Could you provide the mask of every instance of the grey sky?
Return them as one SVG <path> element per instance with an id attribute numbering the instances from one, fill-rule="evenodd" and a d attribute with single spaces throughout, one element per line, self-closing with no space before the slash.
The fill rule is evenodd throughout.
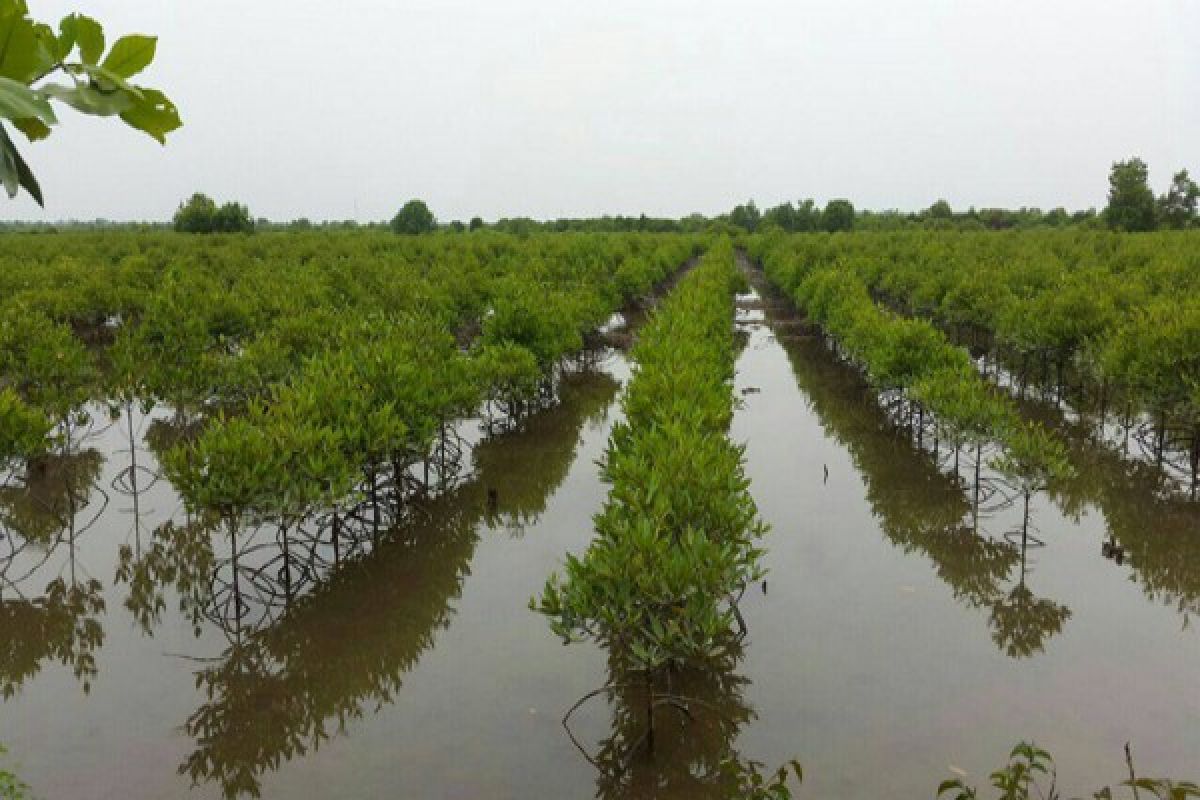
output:
<path id="1" fill-rule="evenodd" d="M 117 122 L 90 120 L 65 109 L 54 137 L 33 146 L 18 138 L 46 193 L 45 213 L 25 197 L 0 209 L 0 218 L 166 218 L 192 190 L 245 202 L 259 216 L 383 219 L 412 195 L 425 199 L 441 219 L 524 215 L 546 217 L 615 213 L 665 215 L 720 212 L 751 196 L 762 206 L 802 197 L 849 196 L 859 207 L 918 209 L 943 196 L 955 206 L 1102 206 L 1110 162 L 1138 153 L 1149 162 L 1156 192 L 1180 166 L 1200 174 L 1200 3 L 1195 0 L 996 0 L 865 0 L 702 2 L 440 1 L 310 0 L 28 0 L 34 17 L 51 20 L 75 9 L 100 18 L 110 35 L 143 31 L 160 35 L 158 60 L 140 80 L 168 91 L 186 122 L 164 147 Z"/>

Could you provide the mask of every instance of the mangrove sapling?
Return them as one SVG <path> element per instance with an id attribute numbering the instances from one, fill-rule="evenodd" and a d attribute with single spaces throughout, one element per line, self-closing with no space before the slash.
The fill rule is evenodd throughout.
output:
<path id="1" fill-rule="evenodd" d="M 508 343 L 522 346 L 535 355 L 541 370 L 550 370 L 565 355 L 578 351 L 583 345 L 582 331 L 595 327 L 601 321 L 583 318 L 577 313 L 581 310 L 568 292 L 548 291 L 548 287 L 542 287 L 511 277 L 497 285 L 490 312 L 484 319 L 481 340 L 486 344 L 499 344 Z"/>
<path id="2" fill-rule="evenodd" d="M 289 528 L 303 517 L 345 495 L 351 486 L 351 471 L 342 458 L 335 432 L 306 418 L 288 415 L 289 406 L 266 407 L 255 401 L 242 417 L 216 419 L 194 442 L 175 447 L 164 458 L 164 470 L 194 514 L 213 512 L 220 516 L 230 541 L 232 571 L 231 584 L 236 619 L 242 616 L 238 538 L 249 523 L 265 521 L 280 525 L 283 541 L 283 566 L 285 583 L 290 583 L 290 555 L 287 550 Z"/>
<path id="3" fill-rule="evenodd" d="M 0 388 L 0 470 L 8 469 L 12 464 L 33 460 L 46 452 L 53 424 L 43 413 L 26 405 L 11 388 Z"/>
<path id="4" fill-rule="evenodd" d="M 496 344 L 485 344 L 472 355 L 472 362 L 485 404 L 484 414 L 490 425 L 495 413 L 514 420 L 520 418 L 527 403 L 538 395 L 544 374 L 535 354 L 520 345 L 507 340 Z"/>
<path id="5" fill-rule="evenodd" d="M 87 424 L 89 417 L 82 407 L 90 397 L 96 378 L 96 371 L 85 348 L 66 327 L 53 321 L 41 313 L 15 308 L 0 315 L 0 386 L 8 385 L 28 404 L 44 413 L 65 437 L 69 437 L 72 428 Z"/>
<path id="6" fill-rule="evenodd" d="M 959 454 L 963 447 L 978 449 L 996 439 L 997 432 L 1011 427 L 1015 415 L 1012 408 L 980 382 L 976 374 L 968 368 L 954 368 L 939 370 L 925 375 L 915 382 L 910 391 L 912 398 L 935 412 L 937 426 L 954 447 L 954 473 L 957 478 L 959 471 Z"/>
<path id="7" fill-rule="evenodd" d="M 217 355 L 201 312 L 204 302 L 204 291 L 197 286 L 170 285 L 153 298 L 136 326 L 121 331 L 118 338 L 121 349 L 129 351 L 131 360 L 142 365 L 145 370 L 141 378 L 145 395 L 166 404 L 182 424 L 195 419 L 206 409 L 216 385 Z"/>
<path id="8" fill-rule="evenodd" d="M 278 526 L 282 552 L 282 574 L 285 592 L 285 603 L 289 608 L 294 592 L 291 567 L 290 536 L 304 519 L 327 507 L 336 505 L 346 497 L 354 483 L 353 466 L 343 458 L 338 435 L 334 429 L 314 422 L 309 416 L 295 414 L 295 405 L 272 408 L 270 430 L 281 455 L 277 484 L 273 492 L 274 506 L 265 509 L 266 515 Z"/>
<path id="9" fill-rule="evenodd" d="M 1005 450 L 993 459 L 991 466 L 1010 480 L 1022 495 L 1024 503 L 1022 530 L 1027 532 L 1029 521 L 1029 502 L 1033 494 L 1046 488 L 1053 482 L 1069 478 L 1073 472 L 1064 446 L 1041 426 L 1034 423 L 1020 422 L 1002 432 L 1002 440 Z"/>

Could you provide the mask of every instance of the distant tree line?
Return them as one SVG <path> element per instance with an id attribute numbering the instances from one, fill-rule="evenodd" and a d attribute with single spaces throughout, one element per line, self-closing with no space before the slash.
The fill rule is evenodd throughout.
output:
<path id="1" fill-rule="evenodd" d="M 480 216 L 441 223 L 423 200 L 411 199 L 388 222 L 324 221 L 315 223 L 305 217 L 282 223 L 252 218 L 246 206 L 231 201 L 220 206 L 203 193 L 197 193 L 179 207 L 172 220 L 175 231 L 198 233 L 325 229 L 388 228 L 400 235 L 418 235 L 440 231 L 452 234 L 469 233 L 485 229 L 519 235 L 547 232 L 648 233 L 751 232 L 780 229 L 789 233 L 898 230 L 909 228 L 995 230 L 1072 226 L 1101 227 L 1132 232 L 1200 227 L 1200 188 L 1185 169 L 1175 173 L 1166 191 L 1157 197 L 1150 187 L 1148 166 L 1136 157 L 1112 164 L 1106 208 L 1069 211 L 1061 207 L 1046 210 L 1027 207 L 1016 209 L 991 208 L 956 210 L 943 198 L 919 212 L 858 210 L 848 198 L 830 199 L 822 209 L 811 199 L 786 202 L 760 211 L 753 200 L 737 205 L 728 213 L 712 216 L 696 213 L 680 218 L 615 215 L 597 217 L 538 220 L 528 217 L 506 217 L 487 223 Z M 74 220 L 54 223 L 0 221 L 0 231 L 43 232 L 82 228 L 149 229 L 159 224 Z"/>
<path id="2" fill-rule="evenodd" d="M 776 228 L 795 233 L 810 232 L 833 232 L 855 230 L 898 230 L 908 228 L 945 228 L 991 230 L 1045 226 L 1097 225 L 1098 213 L 1093 209 L 1071 213 L 1060 207 L 1047 211 L 1036 208 L 1004 209 L 970 209 L 955 212 L 946 200 L 940 199 L 926 209 L 914 212 L 857 210 L 848 199 L 832 199 L 822 209 L 809 198 L 795 204 L 787 202 L 760 212 L 752 201 L 736 207 L 724 218 L 734 227 L 751 232 Z"/>

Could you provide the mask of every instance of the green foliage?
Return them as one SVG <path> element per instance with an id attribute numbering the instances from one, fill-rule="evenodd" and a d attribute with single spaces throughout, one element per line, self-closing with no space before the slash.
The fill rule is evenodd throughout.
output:
<path id="1" fill-rule="evenodd" d="M 25 405 L 17 394 L 11 388 L 1 388 L 0 393 L 0 466 L 13 459 L 24 460 L 38 456 L 45 451 L 53 425 L 42 413 Z"/>
<path id="2" fill-rule="evenodd" d="M 733 408 L 731 385 L 733 366 L 732 294 L 736 278 L 731 247 L 727 241 L 716 246 L 678 286 L 643 329 L 633 354 L 638 368 L 624 399 L 625 420 L 613 430 L 602 474 L 612 488 L 604 508 L 596 518 L 596 537 L 582 558 L 568 556 L 564 577 L 552 576 L 535 608 L 551 618 L 551 628 L 566 640 L 591 636 L 605 643 L 633 670 L 653 671 L 668 665 L 700 665 L 726 656 L 736 644 L 734 592 L 761 575 L 755 543 L 766 529 L 757 516 L 744 474 L 742 450 L 726 438 Z"/>
<path id="3" fill-rule="evenodd" d="M 1113 332 L 1101 352 L 1101 368 L 1107 377 L 1125 387 L 1138 403 L 1156 413 L 1173 413 L 1189 421 L 1200 421 L 1200 406 L 1197 402 L 1196 388 L 1200 386 L 1200 302 L 1192 298 L 1157 298 L 1128 316 Z"/>
<path id="4" fill-rule="evenodd" d="M 482 341 L 486 344 L 507 344 L 518 345 L 533 354 L 543 369 L 548 369 L 566 355 L 578 351 L 583 346 L 583 334 L 602 323 L 611 309 L 600 296 L 585 289 L 558 290 L 526 281 L 507 280 L 497 283 L 492 305 L 483 323 Z"/>
<path id="5" fill-rule="evenodd" d="M 185 202 L 180 204 L 173 218 L 174 231 L 185 233 L 247 233 L 254 231 L 255 223 L 246 206 L 233 202 L 228 202 L 218 207 L 212 199 L 202 193 L 196 193 Z"/>
<path id="6" fill-rule="evenodd" d="M 272 409 L 255 402 L 244 416 L 218 419 L 193 443 L 167 451 L 163 469 L 193 509 L 211 509 L 237 520 L 247 513 L 263 516 L 293 517 L 330 502 L 349 491 L 352 473 L 342 458 L 338 431 L 314 418 L 293 413 L 294 407 L 284 403 Z"/>
<path id="7" fill-rule="evenodd" d="M 105 37 L 99 22 L 77 13 L 61 19 L 58 35 L 50 26 L 30 19 L 25 0 L 0 0 L 0 119 L 7 120 L 32 142 L 48 137 L 58 120 L 50 101 L 63 103 L 87 115 L 118 116 L 126 123 L 165 144 L 165 136 L 182 125 L 175 106 L 160 91 L 128 83 L 152 62 L 156 48 L 156 37 L 134 34 L 116 40 L 105 56 Z M 17 149 L 5 127 L 0 124 L 0 180 L 11 198 L 23 187 L 39 205 L 43 204 L 42 192 L 28 164 Z M 43 82 L 55 74 L 67 79 L 68 84 Z"/>
<path id="8" fill-rule="evenodd" d="M 1196 388 L 1200 383 L 1200 367 L 1194 358 L 1200 343 L 1200 321 L 1195 306 L 1200 287 L 1200 239 L 1194 230 L 1139 236 L 1077 230 L 1002 233 L 935 233 L 923 231 L 866 234 L 849 237 L 755 237 L 751 245 L 784 287 L 798 286 L 811 273 L 851 273 L 836 280 L 862 282 L 854 308 L 874 297 L 903 315 L 923 318 L 1002 362 L 1018 385 L 1037 384 L 1057 394 L 1073 388 L 1092 403 L 1098 398 L 1128 415 L 1152 414 L 1158 424 L 1166 423 L 1186 431 L 1200 419 Z M 809 285 L 819 317 L 833 285 L 828 276 Z"/>
<path id="9" fill-rule="evenodd" d="M 991 773 L 989 779 L 997 800 L 1028 800 L 1032 797 L 1045 798 L 1060 798 L 1056 785 L 1056 770 L 1051 754 L 1031 743 L 1023 742 L 1014 747 L 1005 766 Z M 1139 790 L 1144 790 L 1157 800 L 1183 800 L 1200 797 L 1200 787 L 1194 783 L 1132 777 L 1117 786 L 1128 789 L 1130 798 L 1137 799 Z M 976 800 L 979 796 L 976 789 L 966 784 L 962 777 L 944 780 L 937 789 L 937 797 L 949 800 Z M 1094 792 L 1092 797 L 1098 800 L 1111 800 L 1114 796 L 1112 788 L 1107 786 Z M 1130 772 L 1134 771 L 1130 760 L 1127 765 Z"/>
<path id="10" fill-rule="evenodd" d="M 947 201 L 943 199 L 939 199 L 928 208 L 925 213 L 927 217 L 933 220 L 948 220 L 952 219 L 954 215 L 953 210 Z"/>
<path id="11" fill-rule="evenodd" d="M 1182 229 L 1195 225 L 1197 220 L 1197 206 L 1200 201 L 1200 188 L 1184 169 L 1175 174 L 1168 190 L 1158 201 L 1158 209 L 1159 217 L 1164 225 L 1171 228 Z"/>
<path id="12" fill-rule="evenodd" d="M 1132 158 L 1126 161 L 1114 163 L 1109 178 L 1108 204 L 1104 213 L 1108 226 L 1114 230 L 1134 232 L 1154 230 L 1157 226 L 1157 211 L 1155 199 L 1148 181 L 1148 168 L 1145 162 L 1139 158 Z"/>
<path id="13" fill-rule="evenodd" d="M 540 237 L 526 241 L 485 234 L 474 237 L 398 240 L 387 235 L 345 240 L 364 245 L 351 271 L 343 248 L 318 263 L 305 264 L 290 245 L 261 268 L 245 252 L 260 249 L 255 238 L 200 248 L 201 263 L 169 270 L 161 288 L 145 302 L 135 324 L 121 328 L 111 349 L 113 367 L 128 377 L 112 382 L 115 390 L 161 401 L 185 417 L 208 421 L 195 439 L 186 439 L 164 456 L 167 473 L 193 510 L 214 509 L 228 519 L 267 518 L 287 520 L 350 499 L 356 485 L 378 473 L 402 469 L 428 458 L 443 427 L 492 399 L 514 409 L 539 393 L 546 377 L 563 357 L 583 347 L 583 333 L 603 321 L 624 298 L 614 280 L 621 267 L 634 264 L 658 281 L 692 251 L 691 241 Z M 305 241 L 329 245 L 328 233 L 312 238 L 289 234 L 264 245 Z M 462 347 L 454 332 L 477 331 Z M 133 376 L 125 366 L 141 362 L 145 370 Z M 235 256 L 224 266 L 224 251 Z"/>
<path id="14" fill-rule="evenodd" d="M 436 220 L 433 213 L 424 202 L 418 199 L 414 199 L 407 202 L 393 218 L 390 224 L 392 231 L 398 234 L 415 235 L 433 232 L 436 228 Z"/>
<path id="15" fill-rule="evenodd" d="M 509 340 L 494 344 L 484 344 L 473 357 L 472 364 L 486 400 L 509 407 L 513 407 L 535 395 L 544 379 L 544 373 L 536 355 L 528 349 Z"/>
<path id="16" fill-rule="evenodd" d="M 833 199 L 828 202 L 821 215 L 821 228 L 828 232 L 848 231 L 854 228 L 856 217 L 855 209 L 851 202 L 845 199 Z"/>
<path id="17" fill-rule="evenodd" d="M 773 772 L 764 772 L 760 763 L 751 761 L 747 763 L 731 757 L 722 764 L 722 769 L 737 787 L 739 800 L 790 800 L 793 796 L 790 784 L 794 775 L 797 786 L 803 782 L 803 770 L 799 762 L 794 759 L 784 764 Z"/>
<path id="18" fill-rule="evenodd" d="M 15 774 L 4 767 L 0 767 L 0 798 L 7 800 L 28 800 L 32 797 L 30 787 Z M 0 744 L 0 758 L 8 753 L 4 746 Z"/>
<path id="19" fill-rule="evenodd" d="M 113 406 L 164 404 L 185 434 L 164 458 L 168 474 L 193 509 L 220 509 L 228 519 L 254 517 L 284 519 L 351 498 L 356 485 L 373 472 L 403 468 L 426 458 L 442 427 L 491 399 L 513 410 L 542 393 L 546 376 L 641 285 L 658 283 L 693 254 L 698 241 L 690 237 L 549 235 L 521 239 L 482 231 L 475 236 L 398 238 L 385 233 L 325 232 L 205 239 L 159 234 L 10 238 L 0 249 L 0 443 L 5 461 L 39 454 L 50 444 L 53 428 L 68 434 L 90 400 L 106 400 Z"/>
<path id="20" fill-rule="evenodd" d="M 735 207 L 730 213 L 729 218 L 730 223 L 748 232 L 754 232 L 758 227 L 762 217 L 758 209 L 752 199 L 746 203 Z"/>
<path id="21" fill-rule="evenodd" d="M 7 385 L 24 401 L 57 423 L 64 421 L 87 400 L 96 375 L 91 359 L 80 341 L 63 325 L 56 323 L 40 312 L 18 308 L 0 318 L 0 385 Z"/>
<path id="22" fill-rule="evenodd" d="M 792 295 L 799 306 L 834 338 L 849 358 L 866 372 L 873 385 L 882 390 L 900 390 L 933 414 L 939 426 L 955 444 L 996 442 L 1008 448 L 1008 454 L 996 463 L 1002 470 L 1031 491 L 1070 473 L 1063 447 L 1041 426 L 1021 424 L 1013 402 L 994 393 L 974 368 L 966 350 L 951 343 L 942 331 L 929 321 L 904 317 L 881 307 L 873 300 L 867 284 L 859 273 L 870 274 L 874 264 L 853 270 L 844 253 L 856 246 L 843 244 L 857 237 L 832 237 L 814 244 L 809 237 L 778 237 L 754 242 L 770 279 Z M 889 277 L 901 282 L 907 272 L 882 272 L 881 283 Z M 1086 316 L 1061 314 L 1083 326 Z M 904 286 L 909 296 L 917 294 L 913 286 Z M 828 242 L 830 252 L 821 252 Z M 929 306 L 939 306 L 932 297 Z"/>
<path id="23" fill-rule="evenodd" d="M 777 227 L 787 232 L 811 232 L 820 229 L 820 211 L 816 208 L 813 199 L 805 199 L 797 206 L 789 202 L 771 208 L 763 213 L 760 229 Z"/>
<path id="24" fill-rule="evenodd" d="M 964 444 L 979 445 L 991 441 L 997 431 L 1009 429 L 1016 422 L 1013 408 L 996 394 L 980 390 L 978 376 L 969 368 L 953 368 L 927 372 L 913 382 L 910 392 L 914 400 L 928 408 L 936 410 L 937 421 L 947 439 L 958 445 Z"/>

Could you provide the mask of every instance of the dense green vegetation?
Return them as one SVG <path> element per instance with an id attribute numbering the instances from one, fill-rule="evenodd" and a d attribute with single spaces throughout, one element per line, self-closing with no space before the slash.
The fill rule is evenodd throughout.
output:
<path id="1" fill-rule="evenodd" d="M 977 382 L 966 351 L 946 343 L 946 334 L 984 356 L 984 373 L 1024 394 L 1027 387 L 1041 386 L 1044 396 L 1095 412 L 1101 425 L 1111 417 L 1126 431 L 1142 429 L 1157 462 L 1173 451 L 1185 461 L 1188 481 L 1194 491 L 1200 456 L 1200 308 L 1197 282 L 1200 271 L 1200 233 L 1168 232 L 1136 237 L 1089 231 L 1000 234 L 917 232 L 852 236 L 758 237 L 753 248 L 783 288 L 800 292 L 803 306 L 812 303 L 818 322 L 831 325 L 838 337 L 848 337 L 852 354 L 873 364 L 883 389 L 900 383 L 950 424 L 952 438 L 976 429 L 973 409 L 994 420 L 984 427 L 1016 430 L 998 417 L 1001 401 L 985 392 L 963 388 Z M 958 379 L 932 378 L 938 364 L 957 373 Z M 908 354 L 920 376 L 888 355 Z M 853 295 L 851 312 L 829 300 Z M 884 323 L 893 329 L 890 333 L 870 333 Z M 905 344 L 888 352 L 890 342 Z"/>
<path id="2" fill-rule="evenodd" d="M 833 336 L 844 356 L 862 367 L 877 391 L 896 395 L 896 402 L 905 405 L 904 415 L 931 413 L 944 439 L 957 451 L 965 445 L 977 450 L 984 444 L 1002 444 L 1005 454 L 995 461 L 995 466 L 1019 484 L 1026 496 L 1053 480 L 1070 474 L 1062 447 L 1039 425 L 1022 421 L 1011 401 L 993 391 L 974 368 L 966 350 L 949 342 L 943 333 L 928 321 L 901 316 L 874 302 L 862 277 L 838 260 L 828 261 L 810 257 L 808 239 L 796 240 L 777 237 L 755 241 L 754 250 L 762 260 L 769 278 L 789 294 L 811 319 Z"/>
<path id="3" fill-rule="evenodd" d="M 417 198 L 363 234 L 353 222 L 257 224 L 246 206 L 196 194 L 180 205 L 166 230 L 0 240 L 0 538 L 11 545 L 4 572 L 26 550 L 48 556 L 65 540 L 70 564 L 36 598 L 0 597 L 0 629 L 23 631 L 0 654 L 0 697 L 10 698 L 50 660 L 69 667 L 88 693 L 104 637 L 102 584 L 75 572 L 78 523 L 105 458 L 85 445 L 103 414 L 128 421 L 131 464 L 112 481 L 114 492 L 139 476 L 133 412 L 161 407 L 154 456 L 183 502 L 185 521 L 158 526 L 145 552 L 122 546 L 117 581 L 130 584 L 126 606 L 148 633 L 172 590 L 195 625 L 206 614 L 232 634 L 229 648 L 194 673 L 204 699 L 182 727 L 197 744 L 177 770 L 232 797 L 261 794 L 263 773 L 329 739 L 333 727 L 390 698 L 453 613 L 484 519 L 516 532 L 564 478 L 580 426 L 603 412 L 617 385 L 574 386 L 567 367 L 615 311 L 637 305 L 721 236 L 651 316 L 631 353 L 636 366 L 600 468 L 610 493 L 595 520 L 595 538 L 530 603 L 566 643 L 588 639 L 607 649 L 609 678 L 600 690 L 612 707 L 612 731 L 589 761 L 599 769 L 597 797 L 631 797 L 665 787 L 685 795 L 787 800 L 797 761 L 769 774 L 734 748 L 741 727 L 754 717 L 738 669 L 747 635 L 741 595 L 762 577 L 762 523 L 745 474 L 744 449 L 728 436 L 735 409 L 733 299 L 740 284 L 729 234 L 742 235 L 768 275 L 826 334 L 835 352 L 864 375 L 886 417 L 916 433 L 917 458 L 851 432 L 862 410 L 822 410 L 827 425 L 840 425 L 886 536 L 900 548 L 925 552 L 959 601 L 988 610 L 993 642 L 1009 658 L 1030 658 L 1072 615 L 1025 584 L 1031 495 L 1046 489 L 1067 514 L 1094 503 L 1111 519 L 1105 557 L 1130 557 L 1148 595 L 1166 598 L 1186 614 L 1197 606 L 1193 580 L 1184 578 L 1192 544 L 1147 549 L 1144 520 L 1185 526 L 1194 507 L 1164 488 L 1200 493 L 1200 186 L 1182 169 L 1156 197 L 1145 161 L 1113 163 L 1104 211 L 953 209 L 944 199 L 917 213 L 860 211 L 846 198 L 758 209 L 752 200 L 716 217 L 439 221 Z M 55 28 L 31 19 L 25 0 L 0 0 L 0 182 L 11 198 L 23 189 L 41 206 L 42 190 L 6 124 L 36 143 L 59 123 L 54 102 L 94 116 L 116 116 L 160 142 L 183 123 L 163 92 L 130 83 L 154 61 L 157 39 L 135 33 L 108 44 L 98 21 L 72 13 Z M 1091 423 L 1097 439 L 1139 444 L 1171 484 L 1154 483 L 1156 506 L 1130 514 L 1121 503 L 1132 473 L 1111 468 L 1100 486 L 1085 485 L 1071 466 L 1087 457 L 1067 448 L 1063 428 Z M 1058 797 L 1050 753 L 1022 742 L 988 779 L 999 798 Z M 1020 537 L 991 541 L 977 535 L 983 454 L 1025 501 Z M 1196 784 L 1138 777 L 1126 745 L 1127 791 L 1167 800 L 1200 797 Z M 462 477 L 456 423 L 478 415 L 486 421 L 470 475 Z M 661 765 L 652 761 L 660 710 L 691 726 Z M 934 503 L 918 504 L 886 484 L 896 470 L 910 470 L 937 489 Z M 975 503 L 969 530 L 959 483 L 959 451 L 974 453 Z M 1031 394 L 1075 415 L 1052 427 L 1018 404 Z M 20 800 L 32 791 L 9 767 L 0 745 L 0 796 Z M 936 796 L 972 800 L 979 792 L 962 777 L 943 781 Z M 522 435 L 532 411 L 547 411 L 548 438 L 533 443 Z M 257 624 L 249 621 L 248 578 L 266 609 Z M 939 473 L 943 442 L 953 451 L 952 483 Z M 275 545 L 244 546 L 265 527 Z M 317 556 L 328 532 L 332 563 Z"/>
<path id="4" fill-rule="evenodd" d="M 757 540 L 763 531 L 743 473 L 742 450 L 725 436 L 733 415 L 732 382 L 734 358 L 732 301 L 736 278 L 731 247 L 727 241 L 712 250 L 678 286 L 643 329 L 633 353 L 638 369 L 621 402 L 626 418 L 613 431 L 602 475 L 612 487 L 607 504 L 596 518 L 596 538 L 582 558 L 568 557 L 564 577 L 551 577 L 537 606 L 566 640 L 590 636 L 606 644 L 635 670 L 650 675 L 666 668 L 701 665 L 708 660 L 721 658 L 738 637 L 736 593 L 759 576 Z"/>
<path id="5" fill-rule="evenodd" d="M 657 234 L 503 234 L 475 228 L 473 234 L 397 236 L 388 231 L 258 231 L 254 236 L 116 232 L 7 237 L 0 241 L 0 465 L 11 478 L 0 490 L 6 532 L 49 544 L 81 503 L 78 482 L 94 483 L 101 458 L 80 446 L 95 418 L 159 406 L 157 456 L 187 507 L 188 522 L 158 528 L 146 552 L 124 554 L 119 578 L 131 584 L 128 606 L 144 626 L 162 610 L 166 581 L 189 613 L 213 606 L 217 573 L 263 577 L 264 568 L 241 570 L 242 544 L 258 526 L 278 533 L 284 549 L 279 574 L 290 615 L 342 616 L 355 602 L 353 576 L 373 563 L 339 555 L 329 584 L 301 597 L 292 582 L 311 579 L 288 545 L 333 533 L 332 548 L 352 546 L 351 528 L 375 535 L 444 490 L 471 498 L 470 514 L 445 510 L 447 523 L 390 558 L 389 575 L 454 551 L 429 618 L 444 619 L 474 544 L 469 532 L 481 516 L 536 516 L 547 492 L 504 463 L 504 435 L 480 446 L 473 480 L 454 483 L 445 457 L 455 422 L 476 415 L 517 434 L 532 412 L 556 406 L 564 368 L 613 312 L 645 298 L 713 238 Z M 1081 484 L 1060 426 L 1034 422 L 1018 395 L 1033 395 L 1146 434 L 1161 462 L 1183 453 L 1195 474 L 1200 407 L 1199 234 L 1191 230 L 1132 235 L 1093 230 L 996 232 L 933 231 L 785 234 L 764 222 L 745 242 L 771 279 L 829 335 L 840 355 L 865 375 L 885 416 L 953 451 L 983 457 L 1026 497 L 1045 488 L 1067 513 L 1089 502 L 1128 518 L 1113 537 L 1129 549 L 1147 593 L 1193 609 L 1196 595 L 1169 560 L 1191 549 L 1146 549 L 1140 519 L 1119 505 L 1122 477 L 1100 487 Z M 787 797 L 786 773 L 764 773 L 732 750 L 739 728 L 753 716 L 737 673 L 746 629 L 737 600 L 761 576 L 759 540 L 764 531 L 744 471 L 742 448 L 728 436 L 735 405 L 733 297 L 740 283 L 731 242 L 721 238 L 651 315 L 631 354 L 636 365 L 601 467 L 609 491 L 590 546 L 550 580 L 534 605 L 565 640 L 591 639 L 607 649 L 614 728 L 597 755 L 601 796 L 621 796 L 640 776 L 629 766 L 633 751 L 652 750 L 656 716 L 695 723 L 693 770 L 669 780 L 763 797 Z M 399 681 L 395 667 L 366 677 L 316 646 L 267 668 L 290 628 L 264 625 L 199 675 L 209 700 L 186 724 L 198 747 L 183 769 L 195 780 L 218 781 L 230 796 L 255 790 L 262 773 L 294 742 L 316 748 L 327 721 L 386 695 Z M 934 505 L 891 494 L 894 471 L 930 472 L 924 461 L 898 458 L 889 440 L 864 447 L 848 442 L 889 540 L 927 555 L 958 600 L 987 612 L 996 647 L 1013 658 L 1029 658 L 1062 629 L 1071 612 L 1025 585 L 1025 542 L 983 540 L 963 522 L 969 504 L 954 483 Z M 58 578 L 37 603 L 4 606 L 24 628 L 45 632 L 36 648 L 14 649 L 3 667 L 5 693 L 15 692 L 48 658 L 69 665 L 87 685 L 102 638 L 94 618 L 104 608 L 97 584 Z M 238 725 L 261 720 L 259 697 L 293 681 L 290 670 L 337 672 L 363 682 L 326 701 L 280 709 L 278 734 L 261 754 L 225 751 Z M 57 497 L 28 498 L 50 474 L 77 469 L 87 474 Z M 426 645 L 432 622 L 417 625 L 417 645 L 387 663 L 411 663 Z M 851 410 L 835 409 L 810 390 L 824 415 L 844 419 Z M 240 594 L 229 612 L 243 624 Z M 414 605 L 399 593 L 388 609 Z M 541 448 L 513 458 L 546 459 Z M 973 797 L 964 783 L 945 788 Z"/>
<path id="6" fill-rule="evenodd" d="M 632 353 L 637 367 L 621 401 L 625 419 L 614 427 L 602 467 L 602 479 L 611 486 L 607 501 L 595 518 L 596 536 L 582 557 L 568 556 L 563 576 L 553 575 L 532 606 L 550 618 L 551 628 L 567 642 L 591 638 L 609 650 L 610 680 L 601 691 L 613 697 L 616 727 L 592 761 L 601 773 L 601 796 L 619 796 L 640 780 L 625 767 L 642 745 L 654 752 L 657 709 L 671 710 L 694 722 L 700 714 L 711 719 L 681 738 L 703 743 L 713 729 L 725 731 L 714 737 L 718 750 L 695 749 L 686 776 L 666 775 L 655 780 L 696 792 L 720 790 L 722 797 L 790 798 L 789 775 L 801 776 L 797 763 L 765 775 L 758 764 L 728 754 L 738 727 L 751 713 L 740 700 L 741 680 L 734 671 L 747 630 L 737 606 L 743 590 L 763 576 L 758 541 L 764 533 L 744 472 L 744 451 L 727 437 L 734 409 L 732 384 L 735 355 L 733 296 L 740 282 L 730 242 L 722 239 L 679 284 L 642 329 Z"/>
<path id="7" fill-rule="evenodd" d="M 544 237 L 521 240 L 494 234 L 463 239 L 402 240 L 383 235 L 263 235 L 248 239 L 220 237 L 200 243 L 181 236 L 124 234 L 7 241 L 0 250 L 0 440 L 5 458 L 30 456 L 53 445 L 49 429 L 61 440 L 86 421 L 88 399 L 168 405 L 180 419 L 213 424 L 174 466 L 183 494 L 198 505 L 234 503 L 262 510 L 289 489 L 291 509 L 346 490 L 352 468 L 374 468 L 384 459 L 397 466 L 418 460 L 444 424 L 489 399 L 515 414 L 545 391 L 542 380 L 560 359 L 582 348 L 584 334 L 603 322 L 614 309 L 644 294 L 695 251 L 696 240 L 673 237 Z M 256 482 L 258 476 L 281 477 L 257 459 L 269 452 L 299 458 L 296 487 Z M 335 464 L 304 461 L 317 453 L 345 456 Z"/>

